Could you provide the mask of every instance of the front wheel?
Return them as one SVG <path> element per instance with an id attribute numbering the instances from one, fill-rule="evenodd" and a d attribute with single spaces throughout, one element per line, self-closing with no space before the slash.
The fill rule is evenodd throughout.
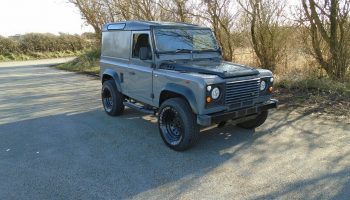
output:
<path id="1" fill-rule="evenodd" d="M 245 122 L 237 124 L 237 126 L 238 126 L 245 129 L 253 129 L 258 127 L 262 125 L 266 120 L 268 115 L 268 111 L 264 111 L 260 113 L 255 119 L 249 120 Z"/>
<path id="2" fill-rule="evenodd" d="M 165 101 L 161 106 L 159 110 L 158 119 L 158 125 L 161 136 L 165 144 L 172 149 L 176 151 L 183 151 L 190 148 L 195 145 L 198 140 L 199 132 L 199 127 L 196 122 L 196 117 L 192 110 L 188 104 L 184 99 L 180 98 L 173 98 Z"/>

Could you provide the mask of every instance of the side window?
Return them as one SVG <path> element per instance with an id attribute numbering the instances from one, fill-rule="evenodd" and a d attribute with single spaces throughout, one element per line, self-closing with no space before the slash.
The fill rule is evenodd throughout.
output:
<path id="1" fill-rule="evenodd" d="M 149 41 L 149 35 L 145 33 L 135 33 L 137 34 L 133 34 L 133 38 L 132 53 L 132 57 L 135 58 L 139 58 L 139 56 L 140 48 L 145 47 L 149 49 L 149 52 L 151 52 L 151 47 Z M 152 55 L 150 53 L 150 59 L 152 59 Z"/>

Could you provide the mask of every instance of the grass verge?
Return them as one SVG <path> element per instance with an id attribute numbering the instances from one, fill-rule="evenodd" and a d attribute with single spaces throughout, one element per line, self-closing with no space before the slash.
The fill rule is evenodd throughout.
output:
<path id="1" fill-rule="evenodd" d="M 345 121 L 350 122 L 350 81 L 339 82 L 326 78 L 318 78 L 306 77 L 301 79 L 292 79 L 288 78 L 282 79 L 277 79 L 275 86 L 275 96 L 280 102 L 280 108 L 285 109 L 295 109 L 302 113 L 310 113 L 339 121 Z"/>
<path id="2" fill-rule="evenodd" d="M 15 61 L 38 60 L 37 59 L 59 58 L 66 57 L 68 57 L 79 56 L 85 53 L 83 52 L 85 51 L 74 51 L 76 52 L 68 51 L 59 51 L 57 52 L 31 52 L 24 54 L 16 54 L 12 53 L 4 55 L 0 55 L 0 62 Z"/>
<path id="3" fill-rule="evenodd" d="M 277 78 L 277 81 L 275 85 L 276 87 L 290 90 L 294 90 L 308 92 L 326 92 L 332 94 L 337 94 L 344 95 L 348 97 L 350 97 L 350 81 L 346 81 L 340 82 L 332 80 L 328 78 L 327 78 L 306 77 L 302 78 L 287 78 L 281 79 Z"/>
<path id="4" fill-rule="evenodd" d="M 69 71 L 86 73 L 90 74 L 94 74 L 98 75 L 99 73 L 100 68 L 99 68 L 100 50 L 91 50 L 86 53 L 79 56 L 75 59 L 72 61 L 58 65 L 56 68 Z"/>

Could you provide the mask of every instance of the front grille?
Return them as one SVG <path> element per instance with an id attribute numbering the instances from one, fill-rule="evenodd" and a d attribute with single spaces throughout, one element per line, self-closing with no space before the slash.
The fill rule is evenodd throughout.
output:
<path id="1" fill-rule="evenodd" d="M 259 95 L 260 79 L 254 79 L 252 80 L 242 81 L 232 82 L 228 82 L 226 85 L 226 98 L 225 102 L 227 106 L 228 105 L 230 109 L 237 109 L 252 106 L 254 105 L 254 100 L 258 98 Z"/>

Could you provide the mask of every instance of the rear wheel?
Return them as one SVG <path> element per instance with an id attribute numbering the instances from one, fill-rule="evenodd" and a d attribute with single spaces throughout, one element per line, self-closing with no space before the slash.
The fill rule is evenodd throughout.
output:
<path id="1" fill-rule="evenodd" d="M 123 112 L 125 107 L 123 103 L 124 99 L 124 98 L 123 94 L 119 92 L 115 84 L 114 80 L 108 80 L 103 83 L 101 95 L 102 97 L 102 101 L 105 112 L 109 115 L 114 116 L 121 115 Z"/>
<path id="2" fill-rule="evenodd" d="M 158 125 L 161 136 L 165 144 L 172 149 L 178 151 L 183 151 L 190 148 L 195 145 L 198 140 L 199 132 L 199 127 L 196 122 L 196 117 L 188 104 L 184 99 L 180 98 L 173 98 L 165 101 L 161 106 L 159 110 L 158 119 Z"/>
<path id="3" fill-rule="evenodd" d="M 237 124 L 237 126 L 238 126 L 242 128 L 249 129 L 253 129 L 258 127 L 262 125 L 266 120 L 268 115 L 268 111 L 264 111 L 260 113 L 255 119 L 249 120 L 245 122 Z"/>

